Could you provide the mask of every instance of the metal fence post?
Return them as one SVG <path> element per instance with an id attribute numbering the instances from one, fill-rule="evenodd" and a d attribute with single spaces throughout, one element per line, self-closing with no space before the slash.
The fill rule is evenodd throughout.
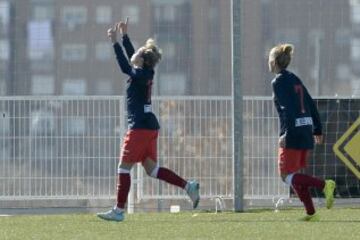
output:
<path id="1" fill-rule="evenodd" d="M 233 107 L 233 154 L 234 162 L 233 166 L 234 180 L 234 209 L 237 213 L 243 211 L 244 206 L 243 201 L 243 133 L 242 104 L 241 70 L 241 6 L 242 0 L 233 0 L 232 3 L 232 85 Z"/>

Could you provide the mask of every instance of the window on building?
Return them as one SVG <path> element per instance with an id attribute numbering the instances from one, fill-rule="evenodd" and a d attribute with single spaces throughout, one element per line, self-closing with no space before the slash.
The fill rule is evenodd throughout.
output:
<path id="1" fill-rule="evenodd" d="M 218 21 L 219 17 L 219 9 L 216 7 L 213 6 L 209 8 L 208 12 L 208 16 L 210 21 Z"/>
<path id="2" fill-rule="evenodd" d="M 192 48 L 188 45 L 189 41 L 187 37 L 182 35 L 177 32 L 171 32 L 173 31 L 169 32 L 160 32 L 157 34 L 157 38 L 159 42 L 158 44 L 163 51 L 164 56 L 168 56 L 177 58 L 189 55 L 184 52 Z"/>
<path id="3" fill-rule="evenodd" d="M 10 54 L 9 41 L 7 40 L 2 39 L 1 41 L 0 39 L 0 60 L 5 60 L 5 61 L 9 60 Z"/>
<path id="4" fill-rule="evenodd" d="M 33 77 L 32 75 L 31 86 L 31 93 L 34 95 L 50 95 L 54 94 L 55 88 L 55 80 L 53 76 L 47 75 L 34 75 Z"/>
<path id="5" fill-rule="evenodd" d="M 9 2 L 5 1 L 1 1 L 0 4 L 0 33 L 7 33 L 8 27 L 9 27 L 10 11 L 10 6 Z"/>
<path id="6" fill-rule="evenodd" d="M 168 1 L 156 0 L 152 0 L 154 1 L 155 11 L 155 18 L 158 20 L 168 22 L 172 22 L 177 21 L 175 20 L 181 16 L 177 14 L 179 9 L 183 9 L 183 7 L 186 1 L 181 0 L 175 1 Z"/>
<path id="7" fill-rule="evenodd" d="M 174 42 L 167 42 L 169 43 L 165 43 L 163 46 L 164 57 L 167 58 L 174 58 L 176 53 L 176 49 L 175 44 Z"/>
<path id="8" fill-rule="evenodd" d="M 343 80 L 347 80 L 351 76 L 351 72 L 350 68 L 348 64 L 339 64 L 337 67 L 336 71 L 337 73 L 337 78 Z"/>
<path id="9" fill-rule="evenodd" d="M 54 17 L 54 9 L 51 5 L 47 4 L 45 5 L 34 5 L 33 9 L 32 18 L 33 20 L 37 21 L 52 20 Z"/>
<path id="10" fill-rule="evenodd" d="M 185 75 L 181 73 L 167 73 L 161 75 L 158 83 L 156 83 L 160 85 L 159 87 L 160 93 L 162 95 L 184 95 L 186 92 L 186 84 L 187 80 Z"/>
<path id="11" fill-rule="evenodd" d="M 65 6 L 63 9 L 62 16 L 62 20 L 66 27 L 70 30 L 74 30 L 76 26 L 83 24 L 85 24 L 87 20 L 87 8 L 83 6 Z"/>
<path id="12" fill-rule="evenodd" d="M 112 22 L 112 10 L 110 6 L 98 6 L 96 9 L 96 22 L 100 24 L 107 24 Z"/>
<path id="13" fill-rule="evenodd" d="M 350 0 L 351 16 L 352 22 L 356 24 L 360 23 L 360 0 Z"/>
<path id="14" fill-rule="evenodd" d="M 212 63 L 218 64 L 219 67 L 222 64 L 219 64 L 221 53 L 219 48 L 218 46 L 218 42 L 210 42 L 209 44 L 208 55 L 209 59 L 213 62 Z"/>
<path id="15" fill-rule="evenodd" d="M 53 58 L 54 48 L 54 43 L 52 31 L 52 25 L 50 21 L 29 21 L 27 28 L 28 35 L 27 39 L 28 55 L 31 60 L 48 60 Z"/>
<path id="16" fill-rule="evenodd" d="M 165 5 L 164 9 L 163 10 L 163 19 L 166 21 L 175 21 L 176 16 L 175 13 L 176 15 L 176 10 L 174 5 Z"/>
<path id="17" fill-rule="evenodd" d="M 67 79 L 63 81 L 63 94 L 66 95 L 85 95 L 87 90 L 87 87 L 86 80 L 82 79 Z"/>
<path id="18" fill-rule="evenodd" d="M 35 61 L 31 61 L 30 65 L 32 73 L 33 72 L 43 72 L 48 73 L 54 71 L 54 63 L 55 62 L 44 59 L 45 60 Z"/>
<path id="19" fill-rule="evenodd" d="M 111 44 L 110 46 L 108 42 L 100 42 L 96 44 L 95 52 L 96 58 L 97 59 L 103 61 L 109 60 L 111 58 L 112 54 L 112 49 Z"/>
<path id="20" fill-rule="evenodd" d="M 358 38 L 353 38 L 351 41 L 351 59 L 355 61 L 359 61 L 360 59 L 360 39 Z"/>
<path id="21" fill-rule="evenodd" d="M 170 40 L 168 41 L 163 43 L 159 43 L 162 48 L 163 52 L 163 56 L 164 62 L 163 60 L 162 65 L 163 67 L 166 72 L 172 72 L 176 71 L 179 67 L 179 62 L 183 61 L 182 60 L 181 54 L 179 54 L 181 56 L 176 56 L 177 52 L 181 53 L 182 48 L 180 44 L 176 44 L 179 42 L 171 40 Z"/>
<path id="22" fill-rule="evenodd" d="M 130 19 L 131 23 L 138 23 L 140 19 L 139 18 L 139 7 L 135 5 L 126 5 L 122 10 L 122 15 L 124 16 L 128 16 Z"/>
<path id="23" fill-rule="evenodd" d="M 335 40 L 337 44 L 342 45 L 348 45 L 350 41 L 351 37 L 351 33 L 350 29 L 344 28 L 337 28 L 335 34 Z"/>
<path id="24" fill-rule="evenodd" d="M 62 52 L 62 59 L 65 61 L 83 61 L 85 60 L 87 56 L 86 45 L 84 44 L 65 44 L 67 45 L 63 45 Z"/>
<path id="25" fill-rule="evenodd" d="M 298 45 L 300 40 L 300 33 L 298 29 L 294 28 L 283 28 L 285 29 L 280 29 L 276 31 L 275 38 L 275 42 L 285 42 L 290 43 L 296 45 Z"/>
<path id="26" fill-rule="evenodd" d="M 97 95 L 110 95 L 114 93 L 113 90 L 113 88 L 112 81 L 108 79 L 100 79 L 96 82 L 96 86 L 95 93 Z"/>

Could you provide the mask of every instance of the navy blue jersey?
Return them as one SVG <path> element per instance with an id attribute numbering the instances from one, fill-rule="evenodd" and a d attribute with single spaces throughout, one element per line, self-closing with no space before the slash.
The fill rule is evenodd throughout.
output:
<path id="1" fill-rule="evenodd" d="M 127 97 L 126 98 L 128 118 L 128 129 L 145 129 L 156 130 L 160 128 L 159 123 L 156 117 L 152 112 L 151 107 L 151 93 L 154 75 L 154 70 L 145 68 L 134 68 L 130 65 L 129 60 L 135 52 L 134 48 L 128 36 L 124 34 L 123 39 L 123 44 L 128 58 L 127 59 L 119 43 L 115 43 L 113 47 L 116 55 L 117 61 L 123 73 L 127 74 L 130 77 L 127 81 L 126 93 Z"/>
<path id="2" fill-rule="evenodd" d="M 274 101 L 280 120 L 280 136 L 285 135 L 285 148 L 300 149 L 313 149 L 314 145 L 314 139 L 313 135 L 322 135 L 322 128 L 318 112 L 313 100 L 299 78 L 294 74 L 286 70 L 282 70 L 272 81 L 272 85 Z"/>

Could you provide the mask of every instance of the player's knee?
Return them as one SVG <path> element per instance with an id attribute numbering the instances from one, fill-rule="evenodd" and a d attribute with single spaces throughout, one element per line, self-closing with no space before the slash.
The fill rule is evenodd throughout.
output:
<path id="1" fill-rule="evenodd" d="M 292 181 L 294 174 L 292 173 L 290 174 L 281 174 L 281 177 L 282 181 L 290 186 L 292 185 Z"/>
<path id="2" fill-rule="evenodd" d="M 160 167 L 156 166 L 154 168 L 148 171 L 147 172 L 148 175 L 154 178 L 157 178 L 158 174 L 159 168 Z"/>
<path id="3" fill-rule="evenodd" d="M 149 175 L 151 177 L 157 178 L 157 173 L 158 175 L 159 168 L 156 162 L 151 159 L 145 159 L 147 160 L 143 162 L 142 165 L 144 168 L 148 176 Z"/>
<path id="4" fill-rule="evenodd" d="M 117 171 L 118 175 L 123 174 L 130 174 L 132 168 L 134 164 L 135 163 L 132 163 L 122 162 L 118 164 L 118 166 Z"/>
<path id="5" fill-rule="evenodd" d="M 148 169 L 149 168 L 144 168 L 145 171 L 148 176 L 151 176 L 152 170 Z"/>
<path id="6" fill-rule="evenodd" d="M 117 172 L 119 174 L 130 174 L 130 170 L 125 168 L 123 168 L 119 166 Z"/>

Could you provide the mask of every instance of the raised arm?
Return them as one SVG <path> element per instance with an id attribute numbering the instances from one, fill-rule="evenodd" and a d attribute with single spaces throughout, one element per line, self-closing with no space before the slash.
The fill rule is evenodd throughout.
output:
<path id="1" fill-rule="evenodd" d="M 113 45 L 114 49 L 114 53 L 115 51 L 117 61 L 123 73 L 128 74 L 126 75 L 132 76 L 133 74 L 132 68 L 128 60 L 125 56 L 123 51 L 119 43 L 117 42 Z"/>
<path id="2" fill-rule="evenodd" d="M 118 25 L 120 31 L 122 35 L 123 45 L 125 49 L 127 55 L 130 60 L 133 54 L 134 54 L 135 50 L 133 46 L 127 33 L 128 33 L 127 28 L 128 30 L 129 17 L 127 17 L 125 23 L 123 22 L 119 22 Z"/>
<path id="3" fill-rule="evenodd" d="M 123 38 L 123 45 L 127 54 L 128 58 L 131 59 L 131 58 L 135 52 L 135 50 L 130 40 L 130 39 L 127 34 L 124 34 L 122 40 Z"/>
<path id="4" fill-rule="evenodd" d="M 112 42 L 113 43 L 114 51 L 115 52 L 117 61 L 123 73 L 128 74 L 126 75 L 132 76 L 133 74 L 133 70 L 128 60 L 125 56 L 123 51 L 121 47 L 117 41 L 117 32 L 119 29 L 119 24 L 116 24 L 115 27 L 108 29 L 108 36 Z"/>

